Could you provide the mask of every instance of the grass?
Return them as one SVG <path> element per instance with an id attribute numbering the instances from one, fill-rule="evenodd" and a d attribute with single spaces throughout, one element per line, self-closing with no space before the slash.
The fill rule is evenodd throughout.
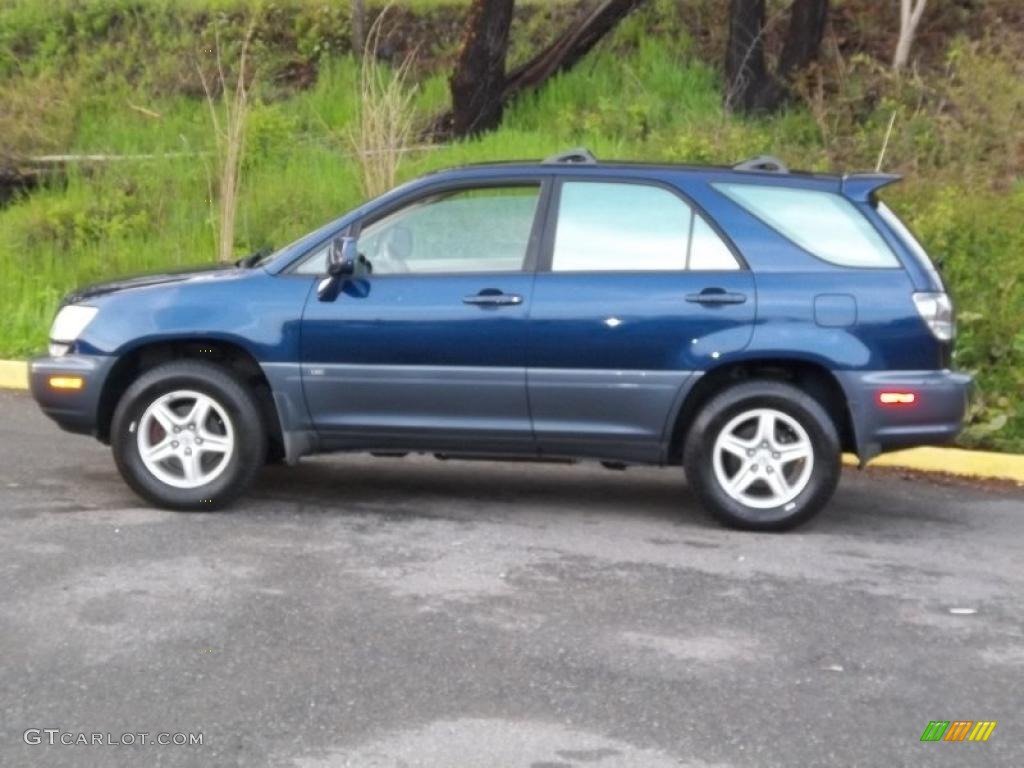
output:
<path id="1" fill-rule="evenodd" d="M 44 3 L 39 0 L 0 0 L 0 12 L 8 23 L 24 25 L 31 22 L 49 23 L 55 16 L 72 11 L 94 11 L 124 8 L 127 4 L 122 0 L 48 0 Z M 267 0 L 135 0 L 134 7 L 171 11 L 184 14 L 219 13 L 255 10 L 269 5 Z M 415 12 L 421 12 L 442 7 L 466 7 L 471 0 L 402 0 L 401 6 Z M 288 0 L 285 4 L 294 7 L 318 8 L 328 4 L 323 0 Z M 366 4 L 369 11 L 387 6 L 389 0 L 370 0 Z M 541 4 L 547 0 L 521 0 L 528 4 Z"/>
<path id="2" fill-rule="evenodd" d="M 61 295 L 78 284 L 119 274 L 213 261 L 216 251 L 204 160 L 198 156 L 123 162 L 73 168 L 64 185 L 45 188 L 0 211 L 0 300 L 9 310 L 0 320 L 0 355 L 17 355 L 35 352 L 45 344 L 47 323 Z M 616 56 L 596 56 L 538 93 L 524 97 L 508 111 L 504 129 L 475 140 L 410 155 L 400 170 L 401 180 L 445 166 L 512 158 L 538 158 L 576 144 L 586 144 L 601 156 L 686 158 L 687 144 L 661 138 L 716 129 L 721 118 L 717 77 L 709 68 L 691 59 L 686 47 L 647 41 L 638 46 L 625 66 Z M 348 138 L 358 111 L 358 68 L 353 58 L 343 57 L 324 63 L 315 86 L 282 101 L 253 103 L 247 139 L 249 150 L 243 172 L 236 249 L 241 255 L 268 244 L 284 243 L 362 202 L 358 170 Z M 135 154 L 213 151 L 214 147 L 203 100 L 178 96 L 152 99 L 127 84 L 82 96 L 71 153 Z M 433 75 L 419 83 L 416 96 L 418 113 L 428 116 L 441 108 L 447 97 L 444 75 Z M 131 107 L 140 104 L 162 116 L 154 119 Z M 631 94 L 627 100 L 597 97 L 593 94 Z"/>
<path id="3" fill-rule="evenodd" d="M 123 154 L 190 154 L 70 168 L 66 177 L 0 209 L 0 358 L 30 355 L 45 347 L 48 326 L 61 295 L 75 286 L 120 275 L 215 261 L 216 226 L 209 197 L 207 166 L 215 147 L 201 90 L 187 80 L 195 66 L 180 51 L 201 49 L 191 25 L 169 23 L 148 46 L 134 39 L 142 28 L 122 32 L 117 45 L 41 42 L 0 89 L 18 95 L 23 125 L 61 126 L 60 133 L 21 132 L 47 151 Z M 794 107 L 770 119 L 746 120 L 723 114 L 719 73 L 700 59 L 680 27 L 663 24 L 669 2 L 655 2 L 658 24 L 642 14 L 629 20 L 576 69 L 512 104 L 500 130 L 475 139 L 408 155 L 399 169 L 399 181 L 442 167 L 495 160 L 535 158 L 584 144 L 600 157 L 723 163 L 769 151 L 799 167 L 826 170 L 873 167 L 895 101 L 883 101 L 873 113 L 840 119 L 843 102 L 832 100 L 821 110 Z M 932 253 L 939 255 L 961 314 L 957 364 L 978 374 L 980 386 L 965 444 L 1024 451 L 1024 270 L 1024 186 L 1005 163 L 1005 126 L 1018 125 L 1024 88 L 1010 73 L 967 51 L 958 60 L 975 67 L 978 85 L 961 83 L 964 92 L 986 94 L 983 124 L 957 134 L 950 120 L 934 121 L 918 110 L 901 119 L 890 153 L 892 167 L 908 168 L 912 177 L 885 195 L 908 218 Z M 349 139 L 359 112 L 359 69 L 351 57 L 323 51 L 321 37 L 307 30 L 287 44 L 316 51 L 316 80 L 306 89 L 279 85 L 280 64 L 296 57 L 261 48 L 263 76 L 253 91 L 234 242 L 236 255 L 290 241 L 362 202 L 361 179 Z M 29 0 L 0 0 L 0 38 L 46 27 L 53 11 Z M 415 109 L 424 120 L 447 104 L 446 71 L 427 68 L 417 74 Z M 253 7 L 247 0 L 135 0 L 134 7 L 178 12 Z M 127 0 L 60 0 L 61 7 L 123 9 Z M 322 7 L 316 0 L 280 0 L 278 8 Z M 416 8 L 450 6 L 442 0 L 419 0 Z M 857 85 L 855 65 L 846 71 L 850 89 Z M 36 99 L 33 88 L 60 95 Z M 33 103 L 50 111 L 32 114 Z M 0 109 L 0 146 L 5 139 Z"/>

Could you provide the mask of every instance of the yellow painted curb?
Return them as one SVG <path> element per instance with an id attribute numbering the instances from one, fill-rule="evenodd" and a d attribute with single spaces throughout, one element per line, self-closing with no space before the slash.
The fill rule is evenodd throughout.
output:
<path id="1" fill-rule="evenodd" d="M 969 477 L 1010 480 L 1024 485 L 1024 455 L 969 450 L 946 447 L 921 447 L 883 454 L 871 460 L 869 466 L 900 468 L 924 472 L 940 472 Z M 844 456 L 844 461 L 849 464 L 857 464 L 856 457 Z"/>
<path id="2" fill-rule="evenodd" d="M 15 389 L 28 389 L 28 366 L 26 362 L 22 361 L 14 361 L 0 360 L 0 388 Z"/>

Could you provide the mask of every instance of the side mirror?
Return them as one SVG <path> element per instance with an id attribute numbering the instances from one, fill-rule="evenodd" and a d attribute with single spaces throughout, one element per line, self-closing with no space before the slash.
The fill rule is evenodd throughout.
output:
<path id="1" fill-rule="evenodd" d="M 336 278 L 347 278 L 355 274 L 360 257 L 357 246 L 357 242 L 354 237 L 336 237 L 332 242 L 328 252 L 327 269 L 329 276 Z"/>
<path id="2" fill-rule="evenodd" d="M 372 267 L 369 261 L 358 252 L 357 242 L 356 238 L 346 236 L 336 238 L 331 242 L 327 255 L 327 270 L 328 276 L 321 281 L 317 289 L 317 294 L 320 301 L 333 301 L 351 279 L 360 277 L 372 273 Z"/>

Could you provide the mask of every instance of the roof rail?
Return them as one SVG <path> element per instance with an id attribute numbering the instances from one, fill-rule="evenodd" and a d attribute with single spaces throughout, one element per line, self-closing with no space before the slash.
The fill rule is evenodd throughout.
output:
<path id="1" fill-rule="evenodd" d="M 580 147 L 545 158 L 541 163 L 545 165 L 564 164 L 577 164 L 594 165 L 598 162 L 595 156 L 586 148 Z"/>
<path id="2" fill-rule="evenodd" d="M 739 171 L 757 171 L 777 173 L 789 173 L 788 167 L 777 157 L 770 155 L 760 155 L 739 163 L 733 166 L 733 169 Z"/>

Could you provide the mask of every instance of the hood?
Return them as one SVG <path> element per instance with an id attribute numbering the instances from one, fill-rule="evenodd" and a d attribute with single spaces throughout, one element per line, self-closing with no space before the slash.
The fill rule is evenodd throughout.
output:
<path id="1" fill-rule="evenodd" d="M 236 266 L 212 265 L 207 267 L 193 268 L 129 277 L 78 288 L 66 296 L 61 304 L 72 304 L 98 297 L 134 289 L 200 279 L 213 280 L 236 276 L 245 270 Z"/>

